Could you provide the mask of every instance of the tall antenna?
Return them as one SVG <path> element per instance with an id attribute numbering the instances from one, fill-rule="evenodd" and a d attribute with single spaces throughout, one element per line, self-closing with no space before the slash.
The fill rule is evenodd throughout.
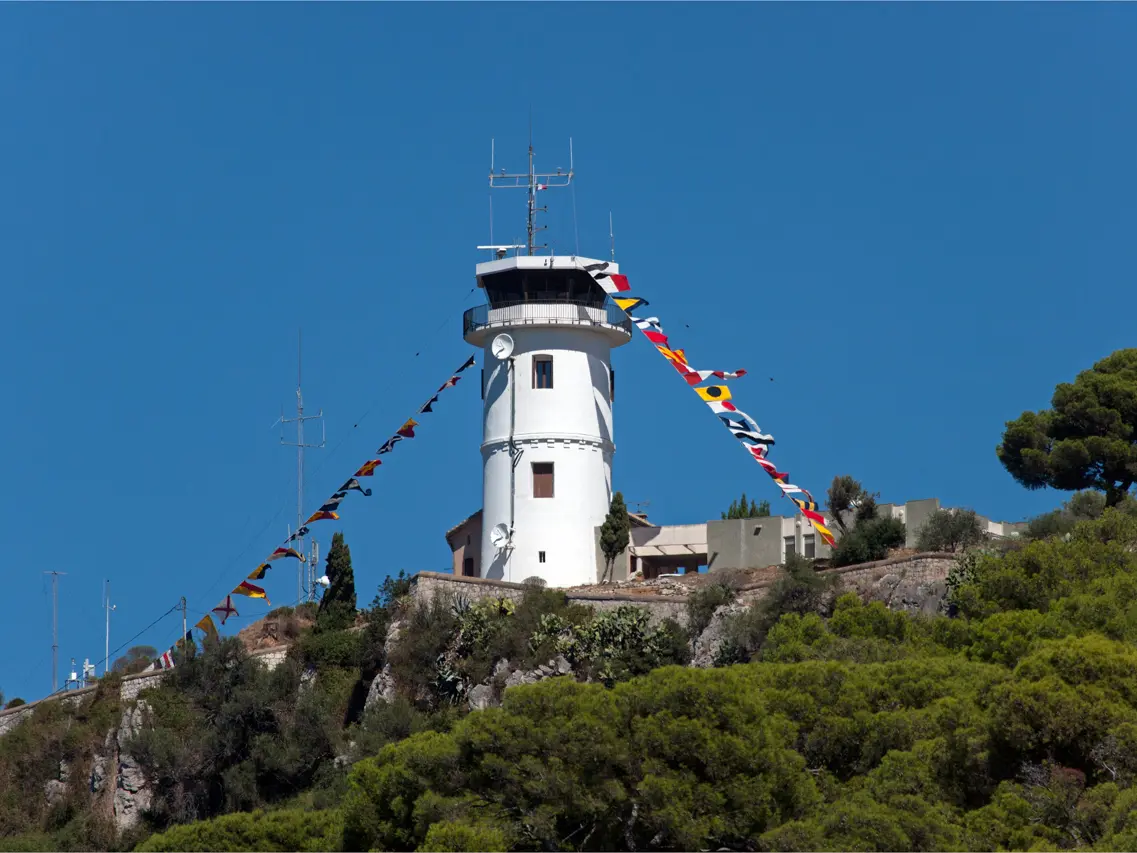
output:
<path id="1" fill-rule="evenodd" d="M 104 605 L 106 621 L 105 649 L 104 668 L 104 676 L 108 674 L 110 665 L 109 650 L 110 614 L 117 608 L 111 604 L 109 591 L 110 587 L 110 580 L 106 579 L 104 589 Z"/>
<path id="2" fill-rule="evenodd" d="M 610 218 L 610 260 L 614 262 L 615 261 L 614 232 L 612 214 L 610 210 L 609 220 Z"/>
<path id="3" fill-rule="evenodd" d="M 52 692 L 55 693 L 58 687 L 58 635 L 57 580 L 58 576 L 67 574 L 65 572 L 53 571 L 45 571 L 44 574 L 48 574 L 52 576 L 52 588 L 53 610 L 52 630 L 53 634 L 52 653 Z"/>
<path id="4" fill-rule="evenodd" d="M 527 239 L 525 247 L 528 255 L 532 256 L 535 250 L 548 248 L 546 244 L 535 245 L 535 234 L 548 226 L 536 226 L 536 213 L 547 213 L 547 207 L 538 207 L 536 201 L 536 192 L 552 188 L 569 186 L 573 177 L 573 151 L 571 137 L 569 141 L 570 164 L 567 174 L 559 167 L 553 173 L 543 173 L 535 171 L 534 158 L 534 147 L 532 143 L 532 130 L 530 124 L 530 140 L 528 150 L 528 173 L 508 174 L 505 169 L 495 175 L 494 166 L 494 144 L 491 139 L 491 168 L 489 177 L 491 188 L 522 188 L 528 191 L 527 216 Z"/>
<path id="5" fill-rule="evenodd" d="M 304 521 L 303 510 L 304 486 L 304 448 L 323 448 L 326 443 L 326 431 L 323 421 L 322 409 L 315 415 L 304 415 L 302 391 L 302 363 L 301 334 L 298 330 L 298 381 L 296 393 L 297 403 L 297 414 L 295 418 L 285 418 L 282 414 L 278 422 L 282 424 L 295 423 L 297 430 L 297 442 L 286 442 L 282 434 L 280 444 L 297 447 L 297 531 L 301 529 Z M 321 420 L 321 442 L 317 444 L 305 444 L 304 439 L 304 423 L 309 420 Z M 298 569 L 298 601 L 305 601 L 309 570 L 308 561 L 304 559 Z M 296 551 L 304 554 L 303 536 L 296 540 Z"/>

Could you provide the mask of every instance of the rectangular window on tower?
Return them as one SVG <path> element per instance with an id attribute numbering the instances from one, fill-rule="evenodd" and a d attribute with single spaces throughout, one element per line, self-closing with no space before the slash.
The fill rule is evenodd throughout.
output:
<path id="1" fill-rule="evenodd" d="M 533 493 L 533 498 L 552 498 L 554 494 L 554 464 L 549 462 L 532 463 Z"/>
<path id="2" fill-rule="evenodd" d="M 485 398 L 485 393 L 486 389 L 485 384 L 485 371 L 484 366 L 481 370 L 481 398 L 484 402 Z"/>
<path id="3" fill-rule="evenodd" d="M 463 576 L 475 576 L 474 565 L 474 561 L 472 557 L 464 557 L 462 571 Z"/>
<path id="4" fill-rule="evenodd" d="M 614 402 L 615 388 L 615 373 L 614 368 L 609 368 L 610 376 L 610 402 Z"/>
<path id="5" fill-rule="evenodd" d="M 544 355 L 538 355 L 533 357 L 533 388 L 538 389 L 551 389 L 553 386 L 553 361 L 552 356 Z"/>

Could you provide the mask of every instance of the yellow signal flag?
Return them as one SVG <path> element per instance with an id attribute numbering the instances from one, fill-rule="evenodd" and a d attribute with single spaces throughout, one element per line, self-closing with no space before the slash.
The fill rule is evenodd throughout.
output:
<path id="1" fill-rule="evenodd" d="M 730 400 L 732 396 L 728 387 L 724 385 L 717 385 L 713 386 L 697 387 L 694 390 L 704 401 L 709 402 L 723 401 Z"/>
<path id="2" fill-rule="evenodd" d="M 627 313 L 641 306 L 645 306 L 649 304 L 647 300 L 637 297 L 614 297 L 613 302 L 622 310 Z"/>

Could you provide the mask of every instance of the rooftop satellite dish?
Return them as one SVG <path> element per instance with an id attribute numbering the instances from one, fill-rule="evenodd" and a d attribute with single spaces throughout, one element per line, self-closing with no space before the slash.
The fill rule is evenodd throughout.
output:
<path id="1" fill-rule="evenodd" d="M 509 528 L 503 523 L 495 526 L 490 533 L 490 540 L 495 549 L 499 553 L 505 549 L 509 542 Z"/>
<path id="2" fill-rule="evenodd" d="M 496 359 L 500 360 L 504 360 L 510 357 L 514 349 L 514 341 L 510 335 L 503 333 L 495 337 L 491 344 L 491 352 Z"/>

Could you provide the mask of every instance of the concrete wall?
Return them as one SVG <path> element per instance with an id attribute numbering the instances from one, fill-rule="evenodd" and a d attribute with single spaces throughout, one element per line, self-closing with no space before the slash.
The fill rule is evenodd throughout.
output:
<path id="1" fill-rule="evenodd" d="M 712 521 L 707 523 L 708 570 L 757 568 L 784 564 L 787 540 L 792 539 L 794 553 L 805 554 L 807 544 L 812 536 L 813 558 L 825 558 L 831 555 L 831 550 L 811 526 L 800 516 L 769 516 L 769 517 Z"/>

